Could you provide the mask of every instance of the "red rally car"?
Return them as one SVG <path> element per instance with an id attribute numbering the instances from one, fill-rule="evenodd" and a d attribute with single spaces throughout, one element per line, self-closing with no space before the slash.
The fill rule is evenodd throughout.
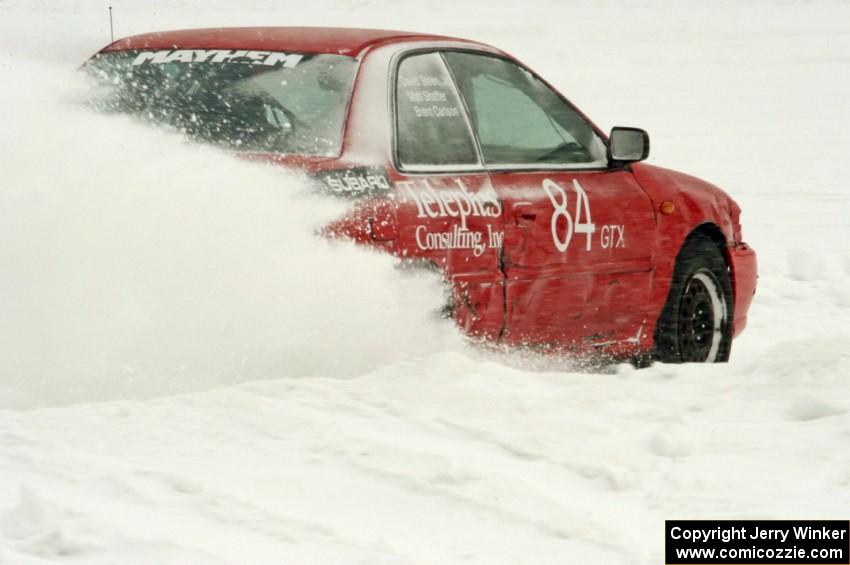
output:
<path id="1" fill-rule="evenodd" d="M 325 192 L 352 199 L 351 212 L 327 228 L 327 234 L 379 248 L 405 259 L 439 267 L 452 289 L 451 312 L 457 324 L 469 335 L 514 346 L 531 346 L 585 354 L 679 362 L 726 361 L 733 337 L 744 329 L 756 284 L 756 254 L 742 239 L 738 205 L 718 187 L 684 174 L 641 163 L 649 153 L 649 138 L 641 129 L 615 127 L 607 136 L 552 86 L 513 57 L 488 45 L 443 36 L 382 30 L 280 27 L 184 30 L 140 35 L 116 41 L 93 56 L 84 67 L 102 86 L 94 104 L 104 110 L 128 113 L 242 154 L 306 171 Z"/>

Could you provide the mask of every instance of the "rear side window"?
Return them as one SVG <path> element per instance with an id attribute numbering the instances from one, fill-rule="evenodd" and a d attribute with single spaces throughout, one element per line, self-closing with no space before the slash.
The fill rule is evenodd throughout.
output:
<path id="1" fill-rule="evenodd" d="M 104 111 L 125 113 L 183 133 L 193 140 L 211 143 L 239 151 L 333 156 L 339 152 L 345 115 L 357 65 L 357 60 L 346 56 L 235 50 L 166 50 L 117 51 L 101 54 L 87 64 L 86 69 L 99 87 L 93 95 L 92 105 Z"/>
<path id="2" fill-rule="evenodd" d="M 466 120 L 464 108 L 441 56 L 435 52 L 409 56 L 403 59 L 398 67 L 396 88 L 397 122 L 397 151 L 400 164 L 406 167 L 432 167 L 468 165 L 478 165 L 478 159 L 473 139 Z"/>
<path id="3" fill-rule="evenodd" d="M 497 57 L 461 52 L 447 52 L 445 56 L 468 108 L 481 148 L 483 158 L 486 165 L 520 165 L 541 166 L 550 165 L 603 166 L 607 163 L 604 143 L 585 120 L 546 85 L 523 68 L 509 61 Z"/>

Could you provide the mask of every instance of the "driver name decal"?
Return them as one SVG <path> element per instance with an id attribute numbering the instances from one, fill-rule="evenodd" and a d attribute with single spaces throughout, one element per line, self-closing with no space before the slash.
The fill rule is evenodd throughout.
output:
<path id="1" fill-rule="evenodd" d="M 210 50 L 194 49 L 179 49 L 177 50 L 143 51 L 139 53 L 133 61 L 132 65 L 178 63 L 237 63 L 270 66 L 281 66 L 285 68 L 293 68 L 303 59 L 304 55 L 290 53 L 263 51 L 239 50 L 228 50 L 214 49 Z"/>

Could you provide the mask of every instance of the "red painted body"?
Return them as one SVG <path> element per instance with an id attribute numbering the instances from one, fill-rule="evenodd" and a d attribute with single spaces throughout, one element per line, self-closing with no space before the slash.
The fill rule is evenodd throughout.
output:
<path id="1" fill-rule="evenodd" d="M 465 49 L 518 61 L 493 47 L 459 39 L 405 32 L 322 28 L 238 28 L 155 33 L 120 40 L 102 50 L 171 49 L 244 49 L 342 54 L 358 59 L 359 67 L 348 109 L 340 153 L 332 158 L 257 154 L 250 156 L 317 174 L 338 172 L 340 179 L 366 167 L 385 175 L 389 189 L 377 196 L 364 192 L 354 199 L 351 212 L 327 229 L 330 235 L 350 238 L 407 259 L 420 259 L 437 265 L 453 285 L 455 321 L 467 334 L 512 345 L 527 344 L 623 357 L 652 350 L 655 326 L 669 291 L 676 257 L 687 237 L 696 230 L 707 232 L 724 246 L 734 293 L 734 335 L 744 328 L 757 280 L 755 253 L 741 240 L 738 205 L 720 189 L 691 176 L 640 163 L 590 170 L 567 170 L 542 166 L 534 170 L 495 170 L 483 168 L 463 172 L 402 173 L 394 155 L 392 94 L 395 66 L 401 54 L 413 50 Z M 568 245 L 563 245 L 567 229 L 562 218 L 552 219 L 564 197 L 575 224 Z M 595 230 L 588 234 L 576 229 L 585 209 L 577 210 L 580 191 Z M 662 204 L 672 205 L 673 213 L 661 213 Z"/>

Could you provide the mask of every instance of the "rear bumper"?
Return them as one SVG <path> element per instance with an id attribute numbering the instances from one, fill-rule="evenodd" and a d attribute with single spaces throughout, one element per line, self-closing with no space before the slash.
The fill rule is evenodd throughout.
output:
<path id="1" fill-rule="evenodd" d="M 733 335 L 737 337 L 747 325 L 747 315 L 756 289 L 758 276 L 757 269 L 757 260 L 755 251 L 745 243 L 739 243 L 727 248 L 728 260 L 731 271 L 734 305 L 734 319 L 733 323 L 734 331 Z"/>

